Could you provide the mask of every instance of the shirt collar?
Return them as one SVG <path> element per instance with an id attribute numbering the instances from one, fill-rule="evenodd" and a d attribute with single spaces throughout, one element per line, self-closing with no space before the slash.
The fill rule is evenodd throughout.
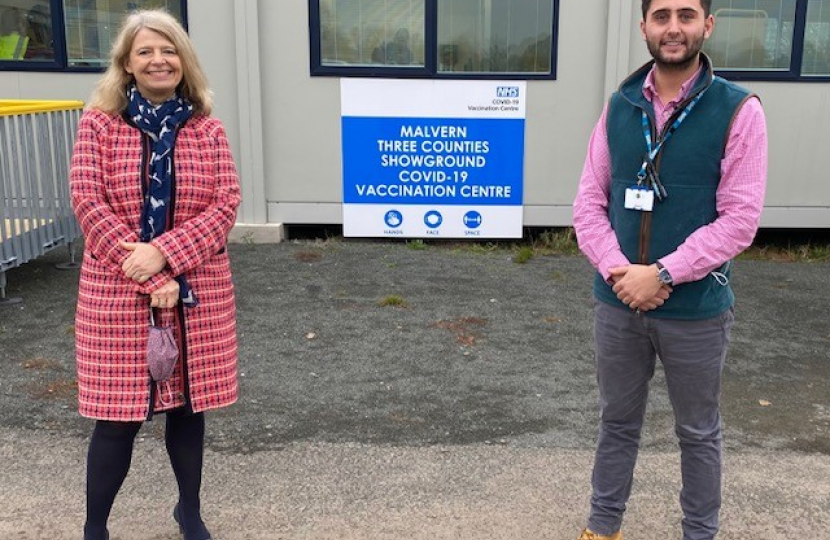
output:
<path id="1" fill-rule="evenodd" d="M 681 86 L 681 90 L 677 97 L 673 102 L 677 103 L 681 102 L 687 98 L 691 89 L 704 67 L 702 61 L 701 64 L 697 70 Z M 655 66 L 652 66 L 647 75 L 642 89 L 644 97 L 649 101 L 653 102 L 654 98 L 657 94 L 654 79 Z"/>

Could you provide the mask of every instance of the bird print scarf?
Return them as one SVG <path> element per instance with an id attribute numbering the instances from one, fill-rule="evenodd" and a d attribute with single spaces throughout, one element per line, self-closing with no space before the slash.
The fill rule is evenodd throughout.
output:
<path id="1" fill-rule="evenodd" d="M 139 129 L 150 137 L 152 142 L 149 163 L 149 185 L 145 192 L 140 221 L 140 238 L 142 242 L 149 242 L 166 231 L 170 214 L 169 207 L 173 190 L 173 155 L 178 127 L 182 125 L 193 115 L 193 105 L 177 95 L 159 105 L 154 105 L 143 97 L 133 83 L 127 90 L 128 103 L 127 114 Z M 199 303 L 183 274 L 176 278 L 180 286 L 180 297 L 182 304 L 188 307 L 195 307 Z"/>

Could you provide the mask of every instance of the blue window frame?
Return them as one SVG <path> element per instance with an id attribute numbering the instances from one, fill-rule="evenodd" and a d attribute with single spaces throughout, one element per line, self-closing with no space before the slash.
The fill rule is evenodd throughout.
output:
<path id="1" fill-rule="evenodd" d="M 558 14 L 559 0 L 309 0 L 311 71 L 312 76 L 343 76 L 475 79 L 556 79 L 556 69 Z"/>
<path id="2" fill-rule="evenodd" d="M 123 15 L 132 10 L 146 8 L 166 8 L 186 26 L 186 1 L 180 0 L 0 0 L 0 71 L 85 71 L 100 72 L 106 68 L 111 45 Z"/>
<path id="3" fill-rule="evenodd" d="M 712 11 L 715 17 L 715 30 L 703 48 L 712 59 L 717 74 L 733 80 L 766 80 L 830 82 L 830 0 L 713 0 Z"/>

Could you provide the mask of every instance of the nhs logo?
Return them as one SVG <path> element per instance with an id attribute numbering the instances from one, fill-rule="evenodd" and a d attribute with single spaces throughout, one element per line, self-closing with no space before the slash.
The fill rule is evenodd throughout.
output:
<path id="1" fill-rule="evenodd" d="M 497 97 L 502 98 L 519 98 L 519 87 L 513 86 L 501 86 L 497 88 Z"/>

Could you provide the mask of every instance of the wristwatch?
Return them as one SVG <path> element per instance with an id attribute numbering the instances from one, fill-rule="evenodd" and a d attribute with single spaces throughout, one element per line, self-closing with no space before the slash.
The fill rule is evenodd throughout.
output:
<path id="1" fill-rule="evenodd" d="M 657 277 L 661 284 L 670 286 L 673 285 L 673 280 L 671 275 L 668 270 L 665 268 L 663 264 L 658 261 L 655 263 L 658 269 Z"/>

